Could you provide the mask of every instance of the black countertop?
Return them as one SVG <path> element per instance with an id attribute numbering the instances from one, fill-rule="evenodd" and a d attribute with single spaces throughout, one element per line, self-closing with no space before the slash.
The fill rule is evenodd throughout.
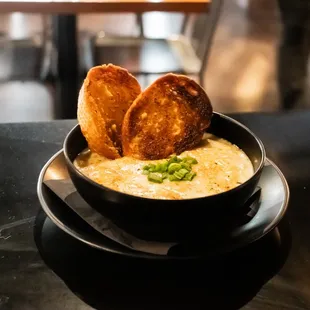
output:
<path id="1" fill-rule="evenodd" d="M 167 264 L 147 266 L 141 261 L 130 261 L 92 249 L 66 235 L 52 224 L 40 209 L 36 193 L 36 182 L 41 168 L 50 157 L 61 148 L 64 137 L 75 123 L 74 121 L 58 121 L 43 123 L 0 124 L 0 309 L 42 309 L 46 310 L 71 309 L 151 309 L 179 309 L 183 307 L 189 309 L 200 309 L 204 303 L 211 309 L 303 309 L 310 309 L 310 281 L 308 280 L 310 271 L 310 194 L 310 112 L 301 111 L 284 114 L 245 114 L 233 116 L 252 129 L 264 142 L 268 156 L 281 168 L 287 179 L 291 190 L 291 202 L 286 216 L 277 230 L 250 246 L 224 257 L 212 261 L 195 263 L 191 270 L 192 278 L 188 278 L 187 265 L 179 266 L 178 275 L 184 272 L 184 283 L 177 289 L 168 286 L 164 289 L 166 281 L 155 279 L 155 272 L 147 272 L 151 270 L 167 274 L 176 266 Z M 203 283 L 198 283 L 198 273 Z"/>

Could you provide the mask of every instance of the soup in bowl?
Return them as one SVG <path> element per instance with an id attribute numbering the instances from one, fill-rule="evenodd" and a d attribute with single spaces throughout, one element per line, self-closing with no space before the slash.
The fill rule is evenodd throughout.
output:
<path id="1" fill-rule="evenodd" d="M 91 206 L 125 230 L 143 239 L 162 241 L 178 241 L 217 230 L 226 231 L 239 224 L 249 210 L 245 203 L 252 194 L 258 183 L 265 161 L 265 150 L 263 144 L 256 135 L 243 125 L 231 118 L 222 114 L 214 112 L 211 123 L 200 145 L 193 149 L 163 160 L 145 161 L 125 156 L 117 159 L 111 160 L 90 151 L 79 125 L 75 126 L 67 136 L 64 143 L 64 151 L 66 162 L 70 176 L 79 193 Z"/>
<path id="2" fill-rule="evenodd" d="M 107 158 L 89 150 L 88 148 L 81 152 L 74 161 L 74 164 L 77 169 L 91 180 L 108 188 L 131 195 L 154 199 L 167 199 L 174 200 L 199 198 L 221 193 L 236 187 L 245 182 L 253 175 L 254 171 L 253 166 L 249 158 L 240 148 L 224 139 L 207 132 L 199 146 L 192 150 L 186 151 L 177 156 L 172 156 L 166 160 L 159 160 L 145 161 L 126 156 L 113 160 Z M 177 179 L 179 171 L 185 172 L 185 179 Z"/>

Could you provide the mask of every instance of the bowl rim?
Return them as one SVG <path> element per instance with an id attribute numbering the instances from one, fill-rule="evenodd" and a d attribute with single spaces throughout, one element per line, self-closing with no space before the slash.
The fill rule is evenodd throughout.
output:
<path id="1" fill-rule="evenodd" d="M 196 202 L 208 199 L 214 199 L 217 197 L 228 195 L 235 192 L 239 191 L 251 182 L 262 170 L 265 164 L 266 158 L 266 153 L 264 145 L 254 132 L 244 125 L 238 121 L 233 118 L 218 112 L 213 111 L 213 115 L 216 115 L 229 121 L 240 127 L 244 130 L 248 132 L 255 140 L 259 147 L 262 155 L 260 162 L 253 174 L 248 180 L 241 184 L 227 191 L 207 196 L 191 198 L 181 199 L 158 199 L 133 195 L 123 192 L 118 191 L 108 187 L 95 182 L 89 178 L 76 168 L 73 163 L 70 159 L 68 153 L 68 141 L 73 132 L 81 125 L 76 124 L 69 132 L 66 136 L 63 143 L 63 151 L 66 163 L 78 176 L 97 188 L 101 190 L 107 191 L 107 190 L 115 194 L 120 195 L 128 199 L 135 199 L 147 201 L 155 201 L 168 203 L 177 202 Z"/>

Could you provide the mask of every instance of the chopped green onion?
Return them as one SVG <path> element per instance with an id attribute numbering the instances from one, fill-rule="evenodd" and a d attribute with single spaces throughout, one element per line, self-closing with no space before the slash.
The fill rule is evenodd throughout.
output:
<path id="1" fill-rule="evenodd" d="M 168 161 L 164 162 L 158 165 L 160 165 L 160 170 L 158 171 L 162 172 L 166 172 L 168 169 L 168 162 L 166 162 Z"/>
<path id="2" fill-rule="evenodd" d="M 154 172 L 154 170 L 156 166 L 157 165 L 151 164 L 145 166 L 144 165 L 143 170 L 146 170 L 150 172 Z"/>
<path id="3" fill-rule="evenodd" d="M 168 164 L 175 163 L 177 162 L 177 156 L 171 156 L 168 161 Z"/>
<path id="4" fill-rule="evenodd" d="M 145 171 L 154 172 L 166 172 L 168 168 L 168 163 L 166 160 L 166 162 L 154 164 L 150 164 L 143 167 L 144 172 Z"/>
<path id="5" fill-rule="evenodd" d="M 174 163 L 178 163 L 182 161 L 183 160 L 175 155 L 173 156 L 171 156 L 168 161 L 168 164 Z"/>
<path id="6" fill-rule="evenodd" d="M 177 163 L 171 163 L 168 167 L 168 173 L 171 174 L 172 174 L 176 171 L 180 170 L 182 168 L 181 164 Z"/>
<path id="7" fill-rule="evenodd" d="M 158 173 L 152 173 L 154 172 L 148 174 L 148 180 L 156 183 L 162 183 L 163 181 L 162 176 Z"/>
<path id="8" fill-rule="evenodd" d="M 194 158 L 189 156 L 184 158 L 183 157 L 183 162 L 185 162 L 191 164 L 198 164 L 198 161 Z"/>
<path id="9" fill-rule="evenodd" d="M 166 172 L 165 171 L 162 175 L 163 180 L 164 179 L 168 178 L 169 174 Z"/>
<path id="10" fill-rule="evenodd" d="M 186 181 L 190 181 L 197 175 L 196 172 L 189 172 L 184 176 L 183 180 Z"/>
<path id="11" fill-rule="evenodd" d="M 189 171 L 185 169 L 181 168 L 183 169 L 181 169 L 178 171 L 174 172 L 174 173 L 173 175 L 179 179 L 181 180 Z"/>
<path id="12" fill-rule="evenodd" d="M 169 175 L 168 179 L 169 177 L 169 181 L 180 181 L 180 179 L 179 179 L 173 175 Z"/>
<path id="13" fill-rule="evenodd" d="M 181 162 L 181 167 L 189 171 L 192 169 L 191 164 L 186 162 Z"/>
<path id="14" fill-rule="evenodd" d="M 142 175 L 148 175 L 148 180 L 154 182 L 159 183 L 163 183 L 164 180 L 168 178 L 171 181 L 179 181 L 183 180 L 186 181 L 190 181 L 196 176 L 196 172 L 192 172 L 192 165 L 196 164 L 198 163 L 196 159 L 189 156 L 184 158 L 181 158 L 175 155 L 173 155 L 167 160 L 160 162 L 155 163 L 157 164 L 149 164 L 143 167 Z"/>
<path id="15" fill-rule="evenodd" d="M 153 172 L 160 172 L 161 168 L 159 163 L 157 164 L 156 165 L 153 170 Z"/>
<path id="16" fill-rule="evenodd" d="M 189 170 L 183 168 L 177 172 L 180 173 L 184 175 L 185 176 L 189 171 Z"/>

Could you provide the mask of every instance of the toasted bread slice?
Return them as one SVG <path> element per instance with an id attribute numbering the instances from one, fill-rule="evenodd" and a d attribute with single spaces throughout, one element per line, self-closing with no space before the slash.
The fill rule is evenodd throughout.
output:
<path id="1" fill-rule="evenodd" d="M 139 95 L 127 112 L 124 119 L 122 129 L 122 139 L 123 151 L 125 155 L 141 159 L 147 159 L 152 160 L 166 158 L 172 154 L 179 154 L 198 145 L 202 138 L 204 132 L 210 124 L 213 111 L 210 101 L 204 90 L 193 80 L 185 76 L 172 74 L 170 73 L 158 79 Z"/>
<path id="2" fill-rule="evenodd" d="M 89 148 L 93 151 L 110 159 L 115 159 L 122 156 L 121 129 L 124 116 L 128 109 L 135 99 L 141 92 L 141 88 L 138 82 L 127 70 L 110 64 L 108 65 L 97 66 L 90 69 L 79 93 L 78 108 L 78 120 L 82 132 L 88 143 Z"/>

